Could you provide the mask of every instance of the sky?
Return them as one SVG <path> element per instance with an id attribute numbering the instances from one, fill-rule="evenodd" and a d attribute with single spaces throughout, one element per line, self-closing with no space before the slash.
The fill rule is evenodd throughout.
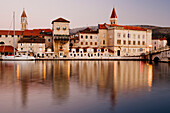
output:
<path id="1" fill-rule="evenodd" d="M 170 9 L 169 4 L 170 6 L 170 0 L 0 0 L 1 4 L 0 11 L 0 29 L 12 29 L 12 22 L 13 12 L 15 11 L 16 17 L 15 15 L 16 23 L 16 29 L 20 29 L 20 17 L 24 7 L 28 18 L 28 27 L 29 29 L 40 28 L 51 28 L 51 22 L 56 19 L 60 17 L 62 17 L 70 21 L 70 28 L 84 27 L 91 26 L 96 26 L 101 23 L 109 23 L 110 16 L 113 8 L 115 6 L 118 17 L 118 24 L 123 25 L 149 25 L 164 26 L 169 27 L 170 25 L 170 12 L 169 14 Z"/>

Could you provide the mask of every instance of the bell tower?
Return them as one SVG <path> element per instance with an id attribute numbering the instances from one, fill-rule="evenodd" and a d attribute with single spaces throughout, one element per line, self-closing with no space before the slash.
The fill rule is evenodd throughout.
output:
<path id="1" fill-rule="evenodd" d="M 110 24 L 116 24 L 117 25 L 118 24 L 118 20 L 115 8 L 114 7 L 110 18 Z"/>
<path id="2" fill-rule="evenodd" d="M 21 30 L 26 30 L 28 25 L 27 18 L 27 16 L 25 12 L 25 9 L 23 9 L 23 12 L 21 16 Z"/>

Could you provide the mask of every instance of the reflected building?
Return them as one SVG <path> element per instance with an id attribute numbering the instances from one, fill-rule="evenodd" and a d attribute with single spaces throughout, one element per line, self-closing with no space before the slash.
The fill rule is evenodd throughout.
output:
<path id="1" fill-rule="evenodd" d="M 54 74 L 53 72 L 52 87 L 52 94 L 54 99 L 57 104 L 61 104 L 68 99 L 69 95 L 69 88 L 70 72 L 70 62 L 68 61 L 56 61 L 58 62 L 53 62 L 53 70 Z"/>
<path id="2" fill-rule="evenodd" d="M 78 74 L 78 82 L 80 86 L 88 88 L 92 88 L 93 86 L 97 85 L 97 90 L 100 95 L 104 97 L 103 98 L 108 96 L 108 92 L 110 92 L 110 97 L 113 108 L 115 106 L 117 101 L 117 97 L 120 92 L 125 93 L 129 93 L 133 92 L 137 90 L 143 90 L 147 89 L 148 91 L 151 90 L 153 79 L 153 75 L 152 71 L 153 71 L 152 65 L 149 65 L 143 62 L 125 61 L 99 61 L 72 61 L 71 64 L 71 75 Z"/>

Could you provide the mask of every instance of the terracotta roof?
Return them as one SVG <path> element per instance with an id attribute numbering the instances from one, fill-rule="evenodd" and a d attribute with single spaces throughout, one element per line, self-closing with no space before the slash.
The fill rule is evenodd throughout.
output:
<path id="1" fill-rule="evenodd" d="M 23 35 L 24 36 L 40 36 L 40 31 L 37 29 L 33 30 L 24 30 Z"/>
<path id="2" fill-rule="evenodd" d="M 23 10 L 23 12 L 21 16 L 22 17 L 27 17 L 26 12 L 25 14 L 25 10 Z"/>
<path id="3" fill-rule="evenodd" d="M 0 35 L 13 35 L 14 33 L 14 31 L 12 30 L 0 30 Z M 22 35 L 23 31 L 15 31 L 15 35 Z"/>
<path id="4" fill-rule="evenodd" d="M 81 31 L 78 32 L 80 33 L 88 33 L 93 34 L 97 34 L 98 32 L 93 30 L 88 27 L 88 28 L 85 29 Z"/>
<path id="5" fill-rule="evenodd" d="M 54 22 L 65 22 L 69 23 L 71 22 L 67 20 L 62 18 L 58 18 L 58 19 L 52 21 L 52 25 Z"/>
<path id="6" fill-rule="evenodd" d="M 43 38 L 22 38 L 22 39 L 17 42 L 19 43 L 45 43 L 45 39 Z"/>
<path id="7" fill-rule="evenodd" d="M 0 52 L 14 52 L 14 48 L 15 47 L 9 46 L 0 46 Z M 15 50 L 18 51 L 16 48 Z"/>
<path id="8" fill-rule="evenodd" d="M 165 38 L 161 38 L 158 40 L 167 40 L 167 38 L 163 37 Z"/>
<path id="9" fill-rule="evenodd" d="M 99 29 L 107 29 L 105 25 L 103 24 L 99 24 L 98 27 L 99 25 Z"/>
<path id="10" fill-rule="evenodd" d="M 139 27 L 131 26 L 126 26 L 114 24 L 99 24 L 99 29 L 107 29 L 107 27 L 105 26 L 112 27 L 121 27 L 127 30 L 135 30 L 144 31 L 148 31 L 146 30 L 148 29 Z"/>
<path id="11" fill-rule="evenodd" d="M 117 18 L 117 14 L 116 13 L 115 8 L 113 8 L 112 13 L 110 18 Z"/>

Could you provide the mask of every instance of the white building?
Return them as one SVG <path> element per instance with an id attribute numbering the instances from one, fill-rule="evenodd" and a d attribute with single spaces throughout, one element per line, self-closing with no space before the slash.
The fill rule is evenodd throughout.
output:
<path id="1" fill-rule="evenodd" d="M 152 41 L 152 50 L 155 50 L 166 47 L 167 43 L 167 39 L 165 38 L 154 38 L 153 36 Z"/>
<path id="2" fill-rule="evenodd" d="M 109 48 L 114 51 L 114 56 L 136 56 L 146 52 L 149 52 L 150 47 L 152 44 L 152 32 L 151 30 L 138 27 L 130 26 L 117 25 L 118 22 L 117 15 L 114 7 L 110 18 L 110 24 L 99 24 L 99 39 L 102 40 L 100 44 L 101 46 Z"/>

